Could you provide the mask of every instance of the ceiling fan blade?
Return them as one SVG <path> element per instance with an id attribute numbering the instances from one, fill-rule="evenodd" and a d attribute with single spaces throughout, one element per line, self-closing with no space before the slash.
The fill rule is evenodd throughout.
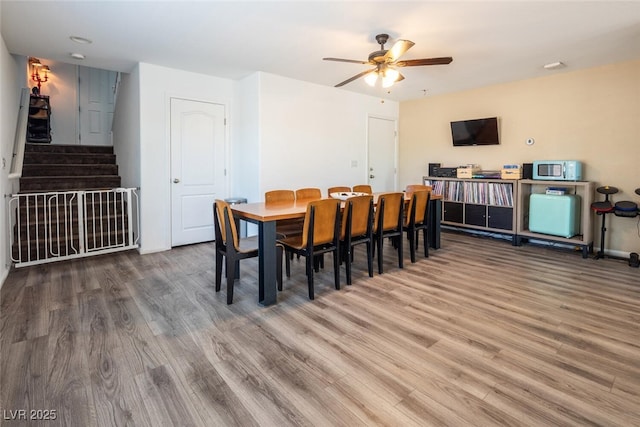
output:
<path id="1" fill-rule="evenodd" d="M 344 62 L 362 64 L 366 64 L 370 63 L 367 61 L 357 60 L 345 59 L 339 58 L 325 57 L 327 58 L 323 58 L 323 60 L 340 62 Z"/>
<path id="2" fill-rule="evenodd" d="M 415 59 L 398 61 L 392 65 L 402 67 L 407 66 L 415 66 L 438 65 L 445 65 L 451 63 L 453 59 L 452 57 L 440 57 L 436 58 Z"/>
<path id="3" fill-rule="evenodd" d="M 364 71 L 342 82 L 335 85 L 335 87 L 340 87 L 345 85 L 357 79 L 377 70 L 376 68 L 372 68 L 374 69 Z"/>
<path id="4" fill-rule="evenodd" d="M 415 44 L 414 42 L 407 40 L 400 39 L 388 50 L 384 57 L 386 62 L 388 63 L 397 61 L 400 56 L 402 55 Z"/>

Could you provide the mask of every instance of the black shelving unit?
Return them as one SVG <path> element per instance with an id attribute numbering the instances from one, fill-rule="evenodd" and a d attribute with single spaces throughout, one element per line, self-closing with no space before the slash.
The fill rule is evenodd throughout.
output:
<path id="1" fill-rule="evenodd" d="M 51 143 L 51 129 L 50 125 L 51 107 L 49 99 L 49 96 L 31 94 L 30 97 L 29 111 L 26 141 L 32 143 Z"/>
<path id="2" fill-rule="evenodd" d="M 515 246 L 516 242 L 516 223 L 517 180 L 449 178 L 426 176 L 422 178 L 425 185 L 431 185 L 434 193 L 443 196 L 443 207 L 441 224 L 445 225 L 510 235 Z"/>

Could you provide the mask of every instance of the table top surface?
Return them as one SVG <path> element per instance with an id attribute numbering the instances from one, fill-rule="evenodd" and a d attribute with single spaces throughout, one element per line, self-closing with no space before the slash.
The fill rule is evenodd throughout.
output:
<path id="1" fill-rule="evenodd" d="M 308 203 L 315 199 L 308 199 L 306 200 L 297 200 L 290 202 L 275 202 L 269 203 L 261 202 L 257 202 L 242 204 L 235 204 L 231 206 L 233 213 L 243 219 L 252 219 L 258 221 L 272 221 L 299 218 L 304 217 Z M 440 195 L 431 194 L 431 200 L 442 199 Z M 375 204 L 379 195 L 385 193 L 373 193 Z M 408 201 L 409 199 L 405 194 L 405 200 Z"/>

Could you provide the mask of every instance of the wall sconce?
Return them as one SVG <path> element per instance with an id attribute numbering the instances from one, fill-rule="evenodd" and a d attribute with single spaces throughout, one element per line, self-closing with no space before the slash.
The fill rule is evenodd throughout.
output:
<path id="1" fill-rule="evenodd" d="M 39 59 L 30 56 L 29 61 L 29 65 L 31 77 L 34 82 L 37 82 L 38 93 L 40 94 L 41 84 L 48 81 L 48 75 L 51 71 L 49 66 L 42 64 Z"/>

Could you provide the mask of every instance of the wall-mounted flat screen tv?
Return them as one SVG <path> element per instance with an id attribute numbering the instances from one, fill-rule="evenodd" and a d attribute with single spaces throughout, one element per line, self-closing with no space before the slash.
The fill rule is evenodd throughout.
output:
<path id="1" fill-rule="evenodd" d="M 451 122 L 451 127 L 453 146 L 493 145 L 499 144 L 498 125 L 498 121 L 497 117 L 469 120 Z"/>

